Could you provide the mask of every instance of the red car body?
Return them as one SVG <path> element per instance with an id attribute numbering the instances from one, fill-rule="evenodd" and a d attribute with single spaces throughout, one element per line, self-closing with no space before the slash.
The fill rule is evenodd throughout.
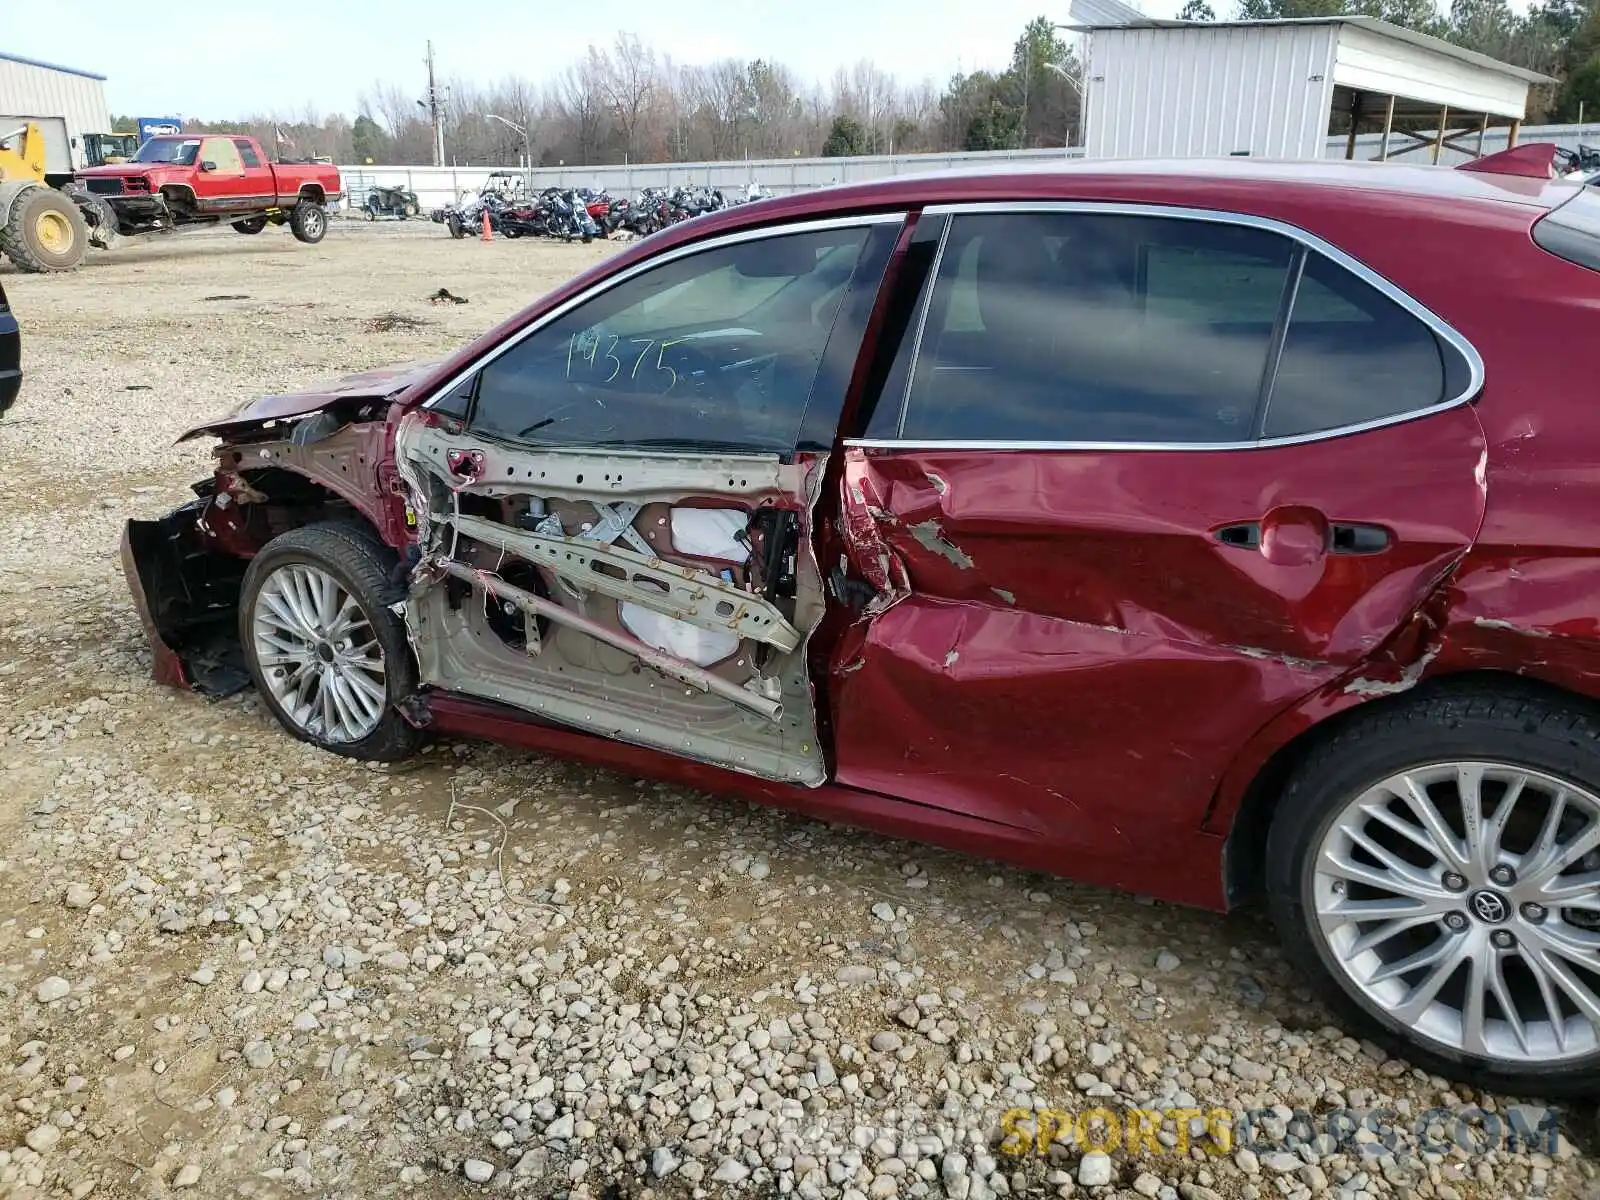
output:
<path id="1" fill-rule="evenodd" d="M 183 525 L 133 522 L 123 544 L 126 569 L 157 652 L 157 676 L 187 686 L 220 662 L 181 645 L 177 568 L 158 546 L 182 539 L 190 554 L 248 559 L 266 536 L 220 498 L 243 493 L 244 446 L 316 413 L 347 432 L 340 466 L 314 475 L 402 552 L 417 537 L 395 474 L 395 431 L 427 400 L 483 357 L 596 284 L 674 249 L 737 231 L 863 211 L 907 215 L 854 362 L 810 537 L 819 563 L 848 559 L 891 605 L 868 617 L 835 608 L 809 644 L 829 779 L 817 788 L 778 783 L 591 734 L 468 696 L 424 691 L 411 711 L 416 723 L 657 777 L 1185 904 L 1224 909 L 1251 892 L 1261 867 L 1262 833 L 1279 785 L 1316 737 L 1355 710 L 1443 676 L 1514 677 L 1584 697 L 1600 696 L 1600 563 L 1594 525 L 1600 509 L 1600 432 L 1586 388 L 1574 388 L 1570 355 L 1592 335 L 1600 274 L 1535 245 L 1532 228 L 1578 189 L 1525 172 L 1526 151 L 1501 174 L 1367 164 L 1121 163 L 893 179 L 765 200 L 668 229 L 591 268 L 438 365 L 347 380 L 334 390 L 263 399 L 188 433 L 223 438 L 218 470 Z M 1220 450 L 1091 446 L 1021 452 L 893 445 L 862 436 L 855 413 L 881 365 L 877 342 L 918 225 L 940 206 L 1060 203 L 1226 213 L 1292 228 L 1339 249 L 1445 320 L 1482 359 L 1470 400 L 1341 436 Z M 1248 525 L 1252 542 L 1220 538 Z"/>
<path id="2" fill-rule="evenodd" d="M 109 204 L 119 219 L 120 232 L 131 234 L 160 225 L 176 225 L 224 219 L 234 221 L 271 213 L 289 212 L 302 203 L 326 205 L 342 197 L 342 181 L 336 166 L 317 163 L 273 163 L 253 137 L 191 134 L 148 138 L 132 161 L 81 170 L 74 175 L 75 184 Z"/>

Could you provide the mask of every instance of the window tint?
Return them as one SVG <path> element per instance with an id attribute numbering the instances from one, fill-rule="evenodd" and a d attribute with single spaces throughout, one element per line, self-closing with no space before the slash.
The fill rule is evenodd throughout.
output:
<path id="1" fill-rule="evenodd" d="M 1445 351 L 1433 331 L 1414 315 L 1330 259 L 1314 253 L 1307 256 L 1270 397 L 1263 432 L 1265 438 L 1279 438 L 1337 429 L 1424 409 L 1460 393 L 1459 371 L 1447 371 Z M 1460 359 L 1451 348 L 1449 358 Z"/>
<path id="2" fill-rule="evenodd" d="M 259 157 L 251 143 L 245 139 L 234 139 L 234 144 L 246 168 L 258 168 L 261 164 Z"/>
<path id="3" fill-rule="evenodd" d="M 1294 248 L 1287 238 L 1255 228 L 1171 218 L 1077 213 L 959 215 L 953 223 L 930 299 L 901 436 L 907 439 L 1191 443 L 1251 441 L 1267 362 Z"/>
<path id="4" fill-rule="evenodd" d="M 718 443 L 743 449 L 783 452 L 793 450 L 835 317 L 870 231 L 868 226 L 775 236 L 706 251 L 650 269 L 570 311 L 487 364 L 480 375 L 471 425 L 485 435 L 537 444 L 637 446 Z"/>

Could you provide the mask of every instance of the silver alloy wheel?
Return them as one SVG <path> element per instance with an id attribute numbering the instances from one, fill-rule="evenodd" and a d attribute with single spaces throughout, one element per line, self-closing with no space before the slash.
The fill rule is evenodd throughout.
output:
<path id="1" fill-rule="evenodd" d="M 1331 965 L 1370 1006 L 1393 1017 L 1416 1035 L 1460 1053 L 1517 1067 L 1580 1058 L 1600 1051 L 1600 798 L 1585 788 L 1540 772 L 1500 762 L 1462 761 L 1418 767 L 1387 778 L 1352 801 L 1327 826 L 1311 869 L 1312 907 Z"/>
<path id="2" fill-rule="evenodd" d="M 351 593 L 324 569 L 302 563 L 286 563 L 270 573 L 257 591 L 252 618 L 254 653 L 262 675 L 280 709 L 299 731 L 326 742 L 355 743 L 372 733 L 383 718 L 387 704 L 387 685 L 383 652 L 375 630 Z"/>

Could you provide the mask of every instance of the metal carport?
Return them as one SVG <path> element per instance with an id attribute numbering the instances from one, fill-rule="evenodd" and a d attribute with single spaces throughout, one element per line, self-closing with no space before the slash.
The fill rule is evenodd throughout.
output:
<path id="1" fill-rule="evenodd" d="M 1153 157 L 1244 154 L 1280 158 L 1323 158 L 1335 113 L 1350 119 L 1346 157 L 1354 157 L 1358 132 L 1382 132 L 1380 159 L 1424 150 L 1434 162 L 1445 145 L 1475 155 L 1489 126 L 1508 123 L 1509 143 L 1514 146 L 1532 85 L 1553 82 L 1548 77 L 1374 18 L 1350 16 L 1251 21 L 1191 22 L 1147 18 L 1113 0 L 1076 0 L 1071 28 L 1087 36 L 1087 112 L 1085 141 L 1087 157 Z M 1427 132 L 1407 128 L 1425 121 Z"/>

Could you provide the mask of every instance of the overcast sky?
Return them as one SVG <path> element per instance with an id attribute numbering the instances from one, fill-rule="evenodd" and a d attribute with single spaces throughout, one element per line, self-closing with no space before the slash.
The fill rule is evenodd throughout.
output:
<path id="1" fill-rule="evenodd" d="M 956 71 L 1002 66 L 1026 21 L 1040 14 L 1067 21 L 1067 0 L 745 0 L 679 0 L 667 3 L 541 3 L 442 4 L 437 0 L 339 0 L 271 10 L 249 5 L 196 4 L 155 20 L 132 16 L 126 0 L 72 0 L 70 28 L 95 34 L 63 39 L 63 0 L 0 0 L 0 50 L 106 75 L 111 111 L 132 116 L 238 117 L 258 113 L 299 114 L 306 106 L 355 114 L 360 94 L 378 80 L 408 84 L 420 97 L 425 91 L 424 44 L 432 38 L 440 74 L 492 81 L 513 73 L 538 80 L 557 73 L 595 44 L 609 45 L 620 28 L 679 61 L 702 63 L 724 57 L 775 59 L 789 65 L 806 81 L 829 79 L 836 68 L 866 58 L 909 82 L 928 77 L 942 83 Z M 1183 0 L 1140 0 L 1139 7 L 1154 16 L 1173 16 Z"/>

